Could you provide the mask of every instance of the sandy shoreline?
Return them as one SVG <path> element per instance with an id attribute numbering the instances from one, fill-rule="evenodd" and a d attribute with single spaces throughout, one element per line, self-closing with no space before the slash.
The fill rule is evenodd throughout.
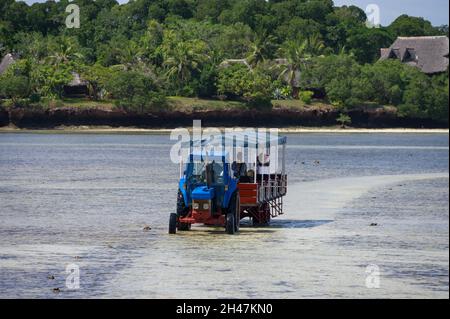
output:
<path id="1" fill-rule="evenodd" d="M 117 128 L 101 126 L 71 126 L 69 127 L 60 127 L 52 129 L 23 129 L 12 127 L 0 127 L 0 133 L 30 133 L 53 134 L 57 133 L 64 134 L 130 134 L 169 134 L 173 129 L 153 129 L 129 127 L 117 127 Z M 449 134 L 449 129 L 425 129 L 403 128 L 347 128 L 343 129 L 339 127 L 293 127 L 289 128 L 280 128 L 279 131 L 284 134 L 295 133 L 411 133 L 434 134 Z"/>

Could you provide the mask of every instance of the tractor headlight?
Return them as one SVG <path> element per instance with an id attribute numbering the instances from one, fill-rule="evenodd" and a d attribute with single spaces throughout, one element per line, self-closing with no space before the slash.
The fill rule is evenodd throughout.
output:
<path id="1" fill-rule="evenodd" d="M 194 210 L 198 210 L 199 208 L 199 203 L 193 203 L 193 205 L 192 206 Z"/>
<path id="2" fill-rule="evenodd" d="M 203 210 L 209 210 L 209 203 L 204 203 L 203 206 Z"/>

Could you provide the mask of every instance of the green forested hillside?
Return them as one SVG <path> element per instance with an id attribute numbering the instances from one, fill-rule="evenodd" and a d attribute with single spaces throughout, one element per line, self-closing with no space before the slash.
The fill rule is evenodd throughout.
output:
<path id="1" fill-rule="evenodd" d="M 113 0 L 79 0 L 71 1 L 80 7 L 81 27 L 69 29 L 65 26 L 67 0 L 29 5 L 12 0 L 0 0 L 0 54 L 13 53 L 17 60 L 0 78 L 0 94 L 14 106 L 26 106 L 62 98 L 63 87 L 73 80 L 72 72 L 76 72 L 88 83 L 90 100 L 113 99 L 119 108 L 143 111 L 168 107 L 166 96 L 177 96 L 237 100 L 255 108 L 270 108 L 272 99 L 299 99 L 310 104 L 312 92 L 321 92 L 328 102 L 343 110 L 369 101 L 396 106 L 402 115 L 446 120 L 448 116 L 448 73 L 434 76 L 424 75 L 418 70 L 395 61 L 377 62 L 380 48 L 389 46 L 399 36 L 448 35 L 448 26 L 436 27 L 424 19 L 402 15 L 390 25 L 379 28 L 367 28 L 365 11 L 353 6 L 335 7 L 332 0 L 136 0 L 120 6 Z M 246 64 L 239 63 L 226 67 L 220 65 L 225 59 L 246 59 Z M 299 80 L 292 70 L 301 70 Z"/>

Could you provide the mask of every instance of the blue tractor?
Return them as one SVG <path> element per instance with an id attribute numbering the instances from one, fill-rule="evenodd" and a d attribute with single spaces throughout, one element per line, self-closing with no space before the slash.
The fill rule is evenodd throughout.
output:
<path id="1" fill-rule="evenodd" d="M 189 153 L 189 160 L 185 165 L 181 164 L 177 201 L 176 213 L 171 213 L 169 223 L 169 233 L 174 234 L 178 231 L 189 231 L 192 224 L 201 224 L 225 227 L 226 234 L 234 234 L 239 231 L 240 220 L 245 217 L 250 217 L 255 225 L 267 225 L 272 217 L 282 214 L 282 198 L 287 192 L 287 179 L 284 173 L 284 147 L 282 147 L 283 159 L 282 172 L 276 172 L 276 168 L 271 170 L 255 157 L 254 163 L 247 163 L 251 167 L 247 170 L 247 164 L 234 156 L 230 164 L 228 153 L 224 151 L 212 153 L 203 150 Z M 278 143 L 285 144 L 286 139 L 277 139 L 277 148 L 276 155 L 278 160 Z"/>

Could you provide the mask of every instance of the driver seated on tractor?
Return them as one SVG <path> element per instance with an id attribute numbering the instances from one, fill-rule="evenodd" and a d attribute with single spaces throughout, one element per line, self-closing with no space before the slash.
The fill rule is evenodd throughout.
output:
<path id="1" fill-rule="evenodd" d="M 203 173 L 205 176 L 205 181 L 208 177 L 208 184 L 212 184 L 219 183 L 223 180 L 223 175 L 224 169 L 222 164 L 217 163 L 213 160 L 212 162 L 207 164 Z"/>

